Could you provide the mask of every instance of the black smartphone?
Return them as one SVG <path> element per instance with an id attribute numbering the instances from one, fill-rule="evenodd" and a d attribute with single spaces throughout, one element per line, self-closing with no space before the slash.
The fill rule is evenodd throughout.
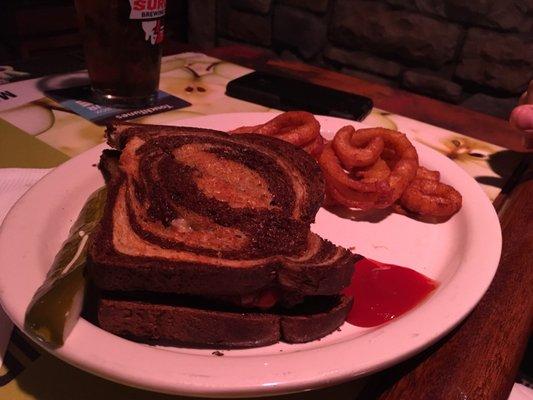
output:
<path id="1" fill-rule="evenodd" d="M 337 90 L 294 79 L 261 72 L 253 72 L 228 82 L 225 93 L 229 96 L 285 111 L 294 110 L 304 110 L 316 114 L 336 116 L 359 121 L 365 118 L 372 109 L 373 103 L 371 99 L 363 96 Z"/>

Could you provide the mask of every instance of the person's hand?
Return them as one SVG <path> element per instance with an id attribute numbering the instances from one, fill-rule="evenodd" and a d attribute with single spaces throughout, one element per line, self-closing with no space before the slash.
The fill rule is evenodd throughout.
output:
<path id="1" fill-rule="evenodd" d="M 519 98 L 519 105 L 515 107 L 511 113 L 509 121 L 511 125 L 525 132 L 524 141 L 526 148 L 533 148 L 533 79 L 529 84 L 528 88 L 524 94 Z"/>

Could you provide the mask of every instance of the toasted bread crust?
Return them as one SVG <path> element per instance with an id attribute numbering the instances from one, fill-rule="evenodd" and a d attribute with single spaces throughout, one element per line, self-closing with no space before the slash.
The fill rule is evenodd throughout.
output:
<path id="1" fill-rule="evenodd" d="M 157 344 L 177 345 L 187 347 L 203 347 L 223 349 L 255 347 L 273 344 L 281 340 L 290 343 L 302 343 L 318 339 L 332 332 L 342 324 L 352 306 L 353 298 L 342 296 L 334 299 L 327 299 L 327 306 L 316 310 L 306 310 L 303 305 L 298 311 L 271 313 L 228 311 L 218 309 L 214 310 L 196 307 L 101 297 L 97 306 L 97 321 L 100 327 L 110 332 L 136 341 Z"/>
<path id="2" fill-rule="evenodd" d="M 243 348 L 270 345 L 282 340 L 291 343 L 302 343 L 323 337 L 339 327 L 352 307 L 353 298 L 338 294 L 350 283 L 355 262 L 361 257 L 310 232 L 309 227 L 324 199 L 324 182 L 319 166 L 307 153 L 281 140 L 260 135 L 244 134 L 237 137 L 207 129 L 119 124 L 108 128 L 108 141 L 116 150 L 104 150 L 99 166 L 106 180 L 107 198 L 102 221 L 90 238 L 87 270 L 91 282 L 86 311 L 100 327 L 112 333 L 140 342 L 209 348 Z M 265 312 L 253 307 L 269 308 Z"/>
<path id="3" fill-rule="evenodd" d="M 291 164 L 306 178 L 306 189 L 310 197 L 300 219 L 304 221 L 313 222 L 316 214 L 323 202 L 325 194 L 324 178 L 318 165 L 313 158 L 304 151 L 284 141 L 274 137 L 252 134 L 242 134 L 238 136 L 231 136 L 224 132 L 208 129 L 189 127 L 178 127 L 159 125 L 145 125 L 130 123 L 117 123 L 108 126 L 106 132 L 108 144 L 119 151 L 123 150 L 129 141 L 135 137 L 145 140 L 151 140 L 178 136 L 185 132 L 192 134 L 206 134 L 212 137 L 238 144 L 244 141 L 253 144 L 261 144 L 264 149 L 272 149 L 276 154 L 281 155 L 291 160 Z M 253 162 L 258 167 L 264 167 L 265 163 L 258 163 L 253 160 L 240 158 L 242 162 Z"/>
<path id="4" fill-rule="evenodd" d="M 88 273 L 95 285 L 103 290 L 114 291 L 150 291 L 166 293 L 179 293 L 203 295 L 239 295 L 253 293 L 268 287 L 276 286 L 287 291 L 294 292 L 304 295 L 331 295 L 336 294 L 349 285 L 355 264 L 361 257 L 316 236 L 311 238 L 319 241 L 319 248 L 306 260 L 290 259 L 283 257 L 272 257 L 265 262 L 243 268 L 239 268 L 189 262 L 174 262 L 163 258 L 126 256 L 114 251 L 111 240 L 112 220 L 104 215 L 97 235 L 92 239 L 98 241 L 89 245 Z M 329 259 L 333 252 L 341 253 L 336 260 Z M 112 187 L 107 194 L 113 196 Z"/>
<path id="5" fill-rule="evenodd" d="M 199 212 L 208 211 L 208 217 L 225 226 L 236 226 L 251 234 L 251 248 L 221 253 L 215 250 L 191 248 L 183 244 L 160 238 L 143 228 L 130 207 L 128 211 L 129 224 L 136 235 L 162 248 L 180 249 L 236 261 L 243 259 L 249 261 L 246 267 L 219 265 L 202 262 L 172 260 L 162 257 L 131 256 L 116 251 L 113 242 L 113 213 L 119 191 L 125 184 L 126 174 L 117 167 L 117 152 L 105 151 L 99 164 L 107 181 L 108 193 L 105 210 L 99 229 L 92 237 L 89 252 L 89 275 L 96 285 L 103 290 L 145 291 L 215 295 L 237 295 L 253 293 L 267 287 L 275 286 L 304 295 L 329 295 L 338 293 L 349 284 L 354 264 L 359 257 L 324 240 L 309 237 L 309 226 L 322 202 L 324 187 L 323 178 L 315 161 L 305 152 L 278 139 L 248 134 L 231 137 L 221 132 L 199 129 L 156 126 L 151 128 L 130 124 L 120 124 L 109 129 L 110 142 L 117 148 L 124 150 L 132 138 L 141 138 L 146 143 L 136 150 L 136 154 L 149 154 L 150 158 L 164 148 L 167 153 L 185 143 L 207 142 L 225 144 L 228 140 L 232 145 L 224 151 L 223 158 L 228 157 L 258 172 L 267 179 L 269 187 L 278 197 L 281 213 L 237 210 L 198 194 L 186 173 L 170 173 L 167 166 L 164 174 L 158 175 L 162 181 L 149 183 L 155 185 L 178 186 L 179 201 Z M 294 199 L 282 185 L 284 172 L 268 158 L 281 157 L 300 176 L 305 177 L 302 184 L 307 196 L 297 220 L 282 213 L 294 206 Z M 144 199 L 148 194 L 145 189 L 133 186 L 136 195 Z M 311 240 L 315 241 L 315 249 L 309 255 L 304 254 Z M 140 168 L 148 169 L 152 164 L 143 162 L 141 157 Z M 244 141 L 245 147 L 239 147 Z"/>
<path id="6" fill-rule="evenodd" d="M 168 293 L 208 294 L 217 295 L 237 295 L 253 293 L 267 287 L 276 286 L 305 295 L 330 295 L 338 293 L 349 284 L 355 262 L 362 257 L 342 249 L 342 256 L 332 264 L 316 265 L 326 261 L 331 252 L 340 248 L 320 238 L 320 248 L 310 259 L 300 262 L 272 256 L 268 261 L 250 267 L 238 268 L 188 262 L 174 262 L 163 258 L 126 256 L 115 251 L 112 244 L 112 207 L 106 206 L 102 220 L 97 232 L 92 238 L 89 246 L 88 273 L 94 283 L 102 290 L 135 291 L 141 290 Z M 109 181 L 108 188 L 108 205 L 113 203 L 119 186 Z M 106 158 L 105 163 L 111 162 Z"/>

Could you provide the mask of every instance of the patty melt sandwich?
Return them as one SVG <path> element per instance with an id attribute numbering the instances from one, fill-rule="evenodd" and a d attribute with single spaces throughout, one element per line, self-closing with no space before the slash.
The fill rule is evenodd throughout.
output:
<path id="1" fill-rule="evenodd" d="M 137 125 L 124 123 L 111 126 L 107 129 L 108 142 L 116 150 L 104 150 L 99 165 L 107 184 L 107 198 L 103 217 L 90 242 L 88 272 L 94 292 L 91 296 L 98 325 L 109 332 L 141 342 L 215 348 L 239 348 L 269 345 L 281 341 L 296 343 L 315 340 L 333 331 L 341 325 L 352 305 L 352 298 L 342 295 L 341 291 L 350 283 L 354 264 L 360 257 L 310 232 L 310 226 L 324 198 L 324 181 L 319 167 L 311 156 L 290 144 L 275 138 L 251 134 L 232 136 L 222 132 L 197 128 Z"/>

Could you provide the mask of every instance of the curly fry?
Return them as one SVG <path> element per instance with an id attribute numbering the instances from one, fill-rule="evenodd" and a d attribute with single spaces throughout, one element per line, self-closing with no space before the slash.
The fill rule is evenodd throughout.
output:
<path id="1" fill-rule="evenodd" d="M 307 152 L 315 158 L 319 156 L 323 150 L 325 143 L 325 142 L 324 138 L 320 135 L 318 135 L 315 140 L 304 146 L 302 149 Z"/>
<path id="2" fill-rule="evenodd" d="M 326 146 L 318 160 L 326 178 L 328 199 L 346 206 L 364 209 L 379 208 L 386 208 L 399 199 L 405 189 L 415 177 L 418 167 L 418 156 L 415 149 L 404 134 L 383 128 L 371 128 L 354 131 L 348 127 L 343 127 L 336 135 L 332 143 Z M 386 154 L 387 159 L 381 159 L 380 154 Z M 339 134 L 340 138 L 335 144 Z"/>
<path id="3" fill-rule="evenodd" d="M 426 179 L 434 181 L 440 181 L 440 172 L 438 171 L 433 171 L 421 166 L 419 166 L 419 167 L 416 174 L 416 179 Z"/>
<path id="4" fill-rule="evenodd" d="M 332 205 L 339 203 L 351 207 L 363 209 L 371 209 L 381 205 L 385 205 L 390 202 L 391 192 L 389 185 L 385 181 L 390 174 L 390 170 L 384 160 L 378 159 L 374 165 L 354 171 L 350 174 L 352 178 L 364 185 L 366 188 L 373 189 L 372 192 L 359 191 L 351 189 L 342 185 L 338 185 L 334 180 L 329 180 L 326 176 L 326 192 L 328 193 L 327 202 Z"/>
<path id="5" fill-rule="evenodd" d="M 320 133 L 320 124 L 311 113 L 300 111 L 290 111 L 279 115 L 264 124 L 253 126 L 246 126 L 235 129 L 229 132 L 232 134 L 253 133 L 270 136 L 275 136 L 303 149 L 312 155 L 317 156 L 320 152 L 323 146 L 323 139 Z"/>
<path id="6" fill-rule="evenodd" d="M 344 170 L 332 147 L 332 143 L 328 143 L 324 148 L 318 160 L 326 179 L 335 182 L 335 186 L 342 186 L 366 193 L 374 192 L 378 190 L 378 185 L 374 182 L 367 182 L 351 177 L 349 173 Z M 388 183 L 386 183 L 386 191 L 390 190 Z"/>
<path id="7" fill-rule="evenodd" d="M 252 133 L 256 133 L 256 130 L 263 125 L 256 125 L 254 126 L 244 126 L 236 128 L 228 132 L 228 133 L 233 134 L 239 134 Z"/>
<path id="8" fill-rule="evenodd" d="M 244 126 L 229 132 L 234 134 L 253 133 L 277 137 L 301 148 L 316 158 L 324 174 L 326 186 L 326 200 L 328 204 L 337 204 L 365 210 L 386 208 L 390 206 L 396 212 L 430 222 L 441 222 L 448 219 L 462 207 L 462 196 L 452 187 L 440 182 L 440 173 L 419 166 L 417 151 L 404 134 L 384 128 L 371 128 L 355 130 L 352 126 L 344 126 L 336 134 L 333 140 L 327 144 L 320 134 L 320 125 L 311 113 L 295 111 L 281 114 L 264 124 L 253 126 Z"/>
<path id="9" fill-rule="evenodd" d="M 333 148 L 345 169 L 349 170 L 355 167 L 364 167 L 374 164 L 380 156 L 384 148 L 384 140 L 379 136 L 372 135 L 367 133 L 356 133 L 355 129 L 351 126 L 345 126 L 336 133 L 332 143 Z"/>
<path id="10" fill-rule="evenodd" d="M 358 169 L 354 169 L 351 173 L 353 176 L 366 182 L 373 182 L 386 180 L 390 175 L 391 171 L 389 167 L 385 161 L 380 158 L 378 158 L 375 163 L 367 167 Z"/>
<path id="11" fill-rule="evenodd" d="M 386 206 L 390 201 L 390 188 L 383 182 L 376 182 L 376 190 L 372 192 L 363 192 L 351 189 L 342 185 L 338 185 L 333 181 L 327 178 L 326 179 L 326 185 L 327 203 L 331 205 L 340 204 L 349 207 L 358 208 L 364 210 L 379 208 L 386 208 Z"/>
<path id="12" fill-rule="evenodd" d="M 462 197 L 460 193 L 452 187 L 437 180 L 433 179 L 416 178 L 407 188 L 400 199 L 400 205 L 407 210 L 426 218 L 429 217 L 438 219 L 440 221 L 448 219 L 460 210 L 462 203 Z"/>

